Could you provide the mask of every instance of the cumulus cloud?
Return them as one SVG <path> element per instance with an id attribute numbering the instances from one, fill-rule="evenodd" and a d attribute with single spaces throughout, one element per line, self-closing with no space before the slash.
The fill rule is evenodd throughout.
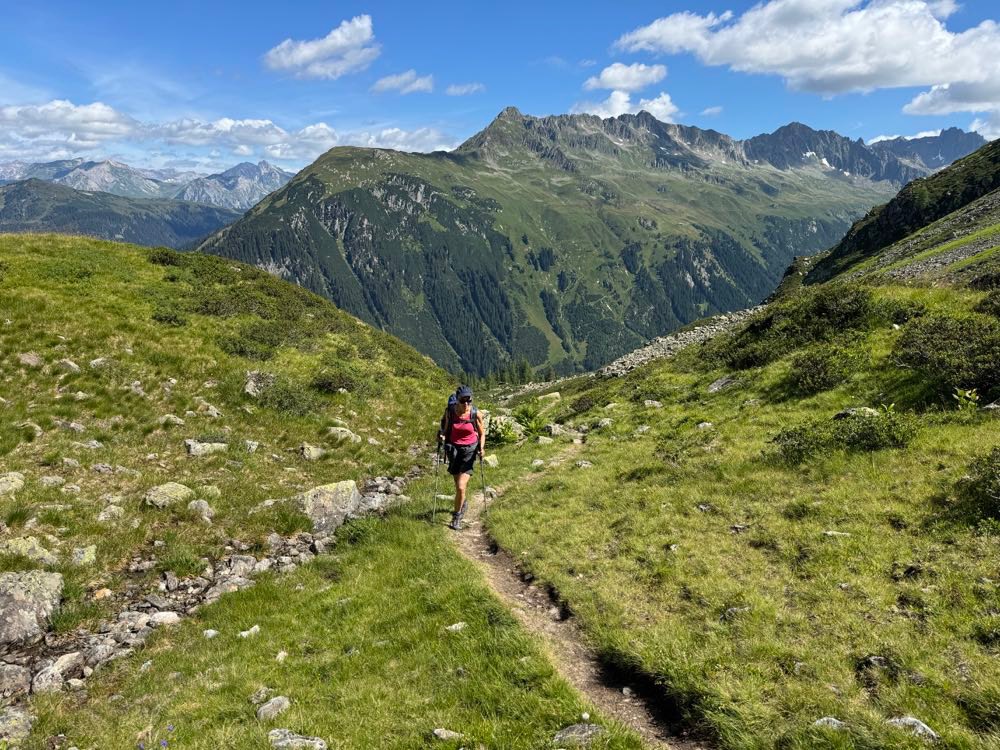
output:
<path id="1" fill-rule="evenodd" d="M 990 19 L 959 33 L 946 29 L 945 20 L 958 8 L 954 0 L 765 0 L 737 17 L 730 13 L 701 15 L 689 12 L 671 14 L 621 36 L 615 44 L 619 50 L 661 53 L 691 53 L 707 65 L 726 66 L 739 72 L 781 75 L 793 89 L 828 95 L 896 87 L 931 86 L 907 105 L 906 112 L 916 114 L 1000 111 L 1000 26 Z"/>
<path id="2" fill-rule="evenodd" d="M 447 87 L 445 93 L 450 96 L 463 96 L 483 92 L 486 88 L 484 84 L 477 82 L 462 84 L 452 84 Z"/>
<path id="3" fill-rule="evenodd" d="M 268 51 L 263 58 L 266 66 L 273 70 L 290 72 L 298 77 L 336 79 L 346 74 L 364 70 L 380 55 L 381 47 L 375 40 L 371 16 L 361 15 L 344 21 L 323 38 L 302 41 L 287 39 Z"/>
<path id="4" fill-rule="evenodd" d="M 413 68 L 402 73 L 381 78 L 371 87 L 371 91 L 379 93 L 390 91 L 397 91 L 402 95 L 419 92 L 426 93 L 432 93 L 434 84 L 433 75 L 419 76 Z"/>
<path id="5" fill-rule="evenodd" d="M 976 118 L 970 126 L 970 129 L 979 133 L 989 140 L 1000 138 L 1000 112 L 995 111 L 982 118 Z"/>
<path id="6" fill-rule="evenodd" d="M 674 122 L 679 109 L 672 101 L 670 95 L 662 91 L 657 97 L 650 99 L 640 99 L 637 103 L 633 102 L 628 91 L 611 91 L 606 100 L 595 102 L 579 102 L 571 108 L 571 112 L 593 114 L 603 118 L 614 117 L 623 114 L 630 113 L 634 114 L 644 110 L 652 114 L 655 118 L 664 122 Z"/>
<path id="7" fill-rule="evenodd" d="M 602 70 L 599 75 L 590 77 L 584 84 L 585 90 L 608 89 L 619 91 L 632 92 L 640 90 L 665 78 L 667 74 L 667 68 L 663 65 L 647 65 L 640 63 L 628 65 L 616 62 Z"/>
<path id="8" fill-rule="evenodd" d="M 62 99 L 43 104 L 0 107 L 0 160 L 42 161 L 80 156 L 103 158 L 122 149 L 140 149 L 145 159 L 156 153 L 167 158 L 159 149 L 175 153 L 180 149 L 197 154 L 207 154 L 214 164 L 223 164 L 223 153 L 244 157 L 256 155 L 296 163 L 308 162 L 336 145 L 360 145 L 414 151 L 449 150 L 456 145 L 453 139 L 433 128 L 402 129 L 386 128 L 374 132 L 364 131 L 339 133 L 325 122 L 311 123 L 297 130 L 285 128 L 269 119 L 246 119 L 224 118 L 209 120 L 189 118 L 157 123 L 143 123 L 101 102 L 78 105 Z"/>

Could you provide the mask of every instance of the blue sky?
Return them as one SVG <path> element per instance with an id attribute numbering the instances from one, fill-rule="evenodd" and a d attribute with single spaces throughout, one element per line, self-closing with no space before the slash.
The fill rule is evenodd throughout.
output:
<path id="1" fill-rule="evenodd" d="M 66 2 L 9 4 L 0 33 L 0 160 L 112 156 L 143 166 L 213 169 L 261 157 L 290 168 L 302 166 L 333 145 L 352 143 L 420 150 L 451 147 L 485 126 L 505 105 L 535 116 L 586 110 L 606 117 L 645 107 L 661 119 L 714 128 L 742 139 L 794 120 L 868 140 L 881 135 L 911 135 L 953 125 L 1000 137 L 1000 8 L 991 0 L 798 0 L 595 3 L 506 2 L 500 10 L 481 3 L 346 2 Z"/>

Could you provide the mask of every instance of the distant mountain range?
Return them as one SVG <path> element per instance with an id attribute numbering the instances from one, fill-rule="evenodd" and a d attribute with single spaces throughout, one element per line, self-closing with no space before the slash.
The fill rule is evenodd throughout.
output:
<path id="1" fill-rule="evenodd" d="M 124 197 L 105 192 L 82 191 L 63 185 L 32 178 L 0 186 L 0 232 L 57 232 L 67 234 L 78 234 L 151 246 L 186 247 L 240 217 L 241 211 L 189 202 L 168 199 Z"/>
<path id="2" fill-rule="evenodd" d="M 263 197 L 284 185 L 292 178 L 293 174 L 262 161 L 257 164 L 241 163 L 221 173 L 208 175 L 166 169 L 162 170 L 139 169 L 118 161 L 87 161 L 80 158 L 43 163 L 10 162 L 0 165 L 0 184 L 30 179 L 42 180 L 89 192 L 102 192 L 129 198 L 166 198 L 189 201 L 227 208 L 245 210 L 259 202 Z"/>
<path id="3" fill-rule="evenodd" d="M 598 367 L 654 337 L 709 314 L 746 307 L 770 294 L 793 256 L 820 252 L 837 242 L 853 221 L 912 179 L 927 175 L 983 144 L 981 136 L 950 130 L 930 139 L 884 141 L 873 145 L 795 123 L 741 142 L 719 132 L 660 122 L 647 112 L 604 119 L 591 115 L 527 116 L 510 107 L 455 151 L 419 154 L 351 147 L 333 148 L 233 224 L 214 235 L 198 249 L 258 265 L 324 295 L 348 311 L 403 338 L 447 368 L 481 374 L 505 367 L 523 356 L 534 366 L 552 365 L 560 373 Z"/>

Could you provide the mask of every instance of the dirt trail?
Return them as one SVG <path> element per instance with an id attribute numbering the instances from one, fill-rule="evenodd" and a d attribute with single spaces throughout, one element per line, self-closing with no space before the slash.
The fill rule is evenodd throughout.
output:
<path id="1" fill-rule="evenodd" d="M 541 639 L 550 659 L 560 674 L 603 713 L 636 731 L 649 746 L 656 748 L 674 748 L 678 750 L 701 750 L 707 746 L 678 736 L 670 731 L 666 720 L 657 716 L 655 698 L 634 681 L 620 675 L 610 675 L 586 640 L 576 621 L 553 601 L 547 590 L 526 580 L 513 557 L 495 543 L 484 529 L 481 516 L 484 506 L 482 491 L 470 496 L 463 531 L 451 534 L 452 541 L 463 555 L 479 567 L 492 591 L 508 606 L 526 629 Z M 548 464 L 552 466 L 571 460 L 582 446 L 571 445 Z M 544 471 L 526 476 L 521 482 L 532 482 L 544 476 Z M 505 487 L 493 488 L 502 496 Z"/>

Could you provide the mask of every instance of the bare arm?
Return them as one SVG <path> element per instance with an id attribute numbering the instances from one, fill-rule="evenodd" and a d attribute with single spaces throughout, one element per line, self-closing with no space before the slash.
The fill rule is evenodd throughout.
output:
<path id="1" fill-rule="evenodd" d="M 481 413 L 477 411 L 476 417 L 478 425 L 480 440 L 479 451 L 480 455 L 484 454 L 486 434 L 484 420 Z"/>

